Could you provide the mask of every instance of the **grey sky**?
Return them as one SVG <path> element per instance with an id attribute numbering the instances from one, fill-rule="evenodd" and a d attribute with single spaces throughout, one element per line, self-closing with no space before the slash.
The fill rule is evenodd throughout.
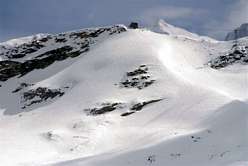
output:
<path id="1" fill-rule="evenodd" d="M 157 19 L 161 18 L 172 24 L 183 27 L 189 30 L 200 34 L 209 35 L 220 39 L 223 38 L 227 31 L 237 26 L 243 22 L 248 22 L 248 0 L 0 0 L 0 41 L 23 36 L 39 33 L 54 33 L 83 28 L 88 27 L 100 26 L 123 23 L 121 24 L 127 24 L 132 20 L 141 22 L 144 25 L 153 24 Z"/>

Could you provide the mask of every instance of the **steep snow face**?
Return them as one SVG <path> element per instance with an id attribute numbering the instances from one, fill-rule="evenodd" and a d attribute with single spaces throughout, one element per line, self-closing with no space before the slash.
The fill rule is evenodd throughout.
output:
<path id="1" fill-rule="evenodd" d="M 128 30 L 112 35 L 104 35 L 104 40 L 100 37 L 93 40 L 97 42 L 90 50 L 81 54 L 75 60 L 69 59 L 54 63 L 39 71 L 33 70 L 23 77 L 19 78 L 15 76 L 5 81 L 1 81 L 0 94 L 0 109 L 3 113 L 0 117 L 0 160 L 2 164 L 8 166 L 18 165 L 97 166 L 141 166 L 145 165 L 196 166 L 238 166 L 247 164 L 248 144 L 248 123 L 247 104 L 248 94 L 247 79 L 248 65 L 239 61 L 230 63 L 221 68 L 214 68 L 211 61 L 221 56 L 229 57 L 229 53 L 233 51 L 234 43 L 230 42 L 220 42 L 208 40 L 193 40 L 187 37 L 160 34 L 144 30 L 137 29 L 135 30 Z M 12 104 L 19 103 L 19 95 L 28 100 L 26 107 L 32 103 L 31 108 L 25 108 L 6 116 L 6 110 L 12 110 Z M 238 42 L 239 46 L 245 49 L 248 44 L 248 40 L 243 39 Z M 49 46 L 49 51 L 56 49 L 58 44 L 54 43 Z M 20 64 L 30 59 L 17 59 Z M 20 80 L 26 84 L 17 84 Z M 13 161 L 11 156 L 16 156 Z"/>
<path id="2" fill-rule="evenodd" d="M 248 36 L 248 23 L 244 23 L 246 24 L 243 24 L 239 27 L 233 31 L 227 34 L 226 38 L 225 39 L 226 41 L 233 40 L 234 40 Z"/>

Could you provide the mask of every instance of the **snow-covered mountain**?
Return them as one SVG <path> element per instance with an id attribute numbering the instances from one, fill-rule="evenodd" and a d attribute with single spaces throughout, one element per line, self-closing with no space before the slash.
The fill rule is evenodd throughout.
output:
<path id="1" fill-rule="evenodd" d="M 231 32 L 228 33 L 225 39 L 226 41 L 239 39 L 240 38 L 247 37 L 248 35 L 248 23 L 246 23 L 242 24 L 242 25 Z"/>
<path id="2" fill-rule="evenodd" d="M 194 34 L 160 21 L 159 33 L 144 29 L 128 29 L 122 25 L 117 25 L 108 27 L 92 28 L 68 32 L 55 35 L 44 34 L 12 40 L 0 44 L 0 157 L 1 165 L 8 166 L 38 166 L 42 165 L 71 166 L 162 166 L 241 166 L 248 165 L 248 48 L 248 38 L 242 38 L 237 42 L 221 42 Z"/>

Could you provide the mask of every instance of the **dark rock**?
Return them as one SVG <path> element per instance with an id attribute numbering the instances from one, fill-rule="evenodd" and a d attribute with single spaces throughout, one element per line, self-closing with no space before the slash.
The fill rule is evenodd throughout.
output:
<path id="1" fill-rule="evenodd" d="M 49 98 L 53 98 L 57 96 L 61 96 L 65 93 L 61 92 L 59 91 L 61 90 L 54 89 L 50 89 L 43 87 L 38 87 L 37 89 L 33 89 L 23 93 L 23 98 L 26 100 L 30 100 L 36 97 L 38 97 L 42 99 L 47 100 Z"/>
<path id="2" fill-rule="evenodd" d="M 154 83 L 156 81 L 154 80 L 151 80 L 147 81 L 143 83 L 143 87 L 147 87 Z M 137 88 L 142 89 L 142 87 L 139 87 Z"/>
<path id="3" fill-rule="evenodd" d="M 66 38 L 57 38 L 56 36 L 55 41 L 55 42 L 60 43 L 65 43 L 67 41 Z"/>
<path id="4" fill-rule="evenodd" d="M 5 81 L 12 77 L 13 77 L 20 74 L 20 70 L 21 70 L 22 63 L 13 61 L 5 60 L 7 61 L 0 61 L 0 81 Z"/>
<path id="5" fill-rule="evenodd" d="M 60 97 L 64 95 L 64 91 L 63 93 L 60 89 L 49 89 L 45 87 L 39 87 L 36 89 L 32 89 L 28 91 L 23 93 L 22 96 L 22 102 L 26 102 L 25 103 L 23 108 L 27 108 L 25 107 L 30 106 L 37 103 L 40 103 L 47 100 L 48 99 L 52 99 L 56 97 Z"/>
<path id="6" fill-rule="evenodd" d="M 154 80 L 152 80 L 150 74 L 149 76 L 148 67 L 145 65 L 140 65 L 139 68 L 138 68 L 133 71 L 127 72 L 125 77 L 124 77 L 122 82 L 120 82 L 120 86 L 122 87 L 129 88 L 136 88 L 140 90 L 147 87 L 151 85 L 156 81 Z"/>
<path id="7" fill-rule="evenodd" d="M 42 39 L 38 40 L 39 42 L 44 43 L 48 41 L 49 39 L 53 39 L 52 38 L 49 34 L 49 36 L 41 38 Z"/>
<path id="8" fill-rule="evenodd" d="M 147 72 L 148 68 L 142 69 L 143 68 L 139 68 L 131 72 L 127 72 L 127 76 L 135 76 L 143 74 L 147 74 Z"/>
<path id="9" fill-rule="evenodd" d="M 225 54 L 227 55 L 222 55 L 214 59 L 209 61 L 208 63 L 211 68 L 218 69 L 224 68 L 235 63 L 239 63 L 243 65 L 248 65 L 248 49 L 246 47 L 242 47 L 237 45 L 232 47 L 233 50 L 229 53 Z"/>
<path id="10" fill-rule="evenodd" d="M 133 111 L 131 112 L 126 112 L 120 115 L 122 116 L 125 117 L 123 116 L 128 116 L 136 112 Z"/>
<path id="11" fill-rule="evenodd" d="M 28 60 L 21 65 L 21 69 L 20 73 L 22 77 L 23 76 L 32 71 L 35 69 L 43 69 L 54 63 L 56 61 L 61 61 L 71 57 L 71 58 L 79 56 L 81 53 L 80 51 L 76 51 L 72 52 L 71 53 L 72 49 L 70 46 L 64 46 L 64 47 L 49 51 L 35 58 L 39 58 L 40 59 L 38 59 Z M 39 57 L 43 57 L 45 58 L 41 58 Z"/>
<path id="12" fill-rule="evenodd" d="M 56 61 L 61 61 L 66 59 L 70 57 L 73 58 L 78 56 L 83 52 L 79 51 L 73 51 L 72 52 L 73 48 L 69 46 L 65 46 L 54 50 L 49 51 L 36 57 L 36 59 L 28 60 L 22 63 L 20 62 L 12 61 L 6 60 L 8 61 L 0 61 L 0 81 L 5 81 L 12 77 L 16 76 L 18 75 L 23 76 L 36 69 L 43 69 L 54 63 Z"/>
<path id="13" fill-rule="evenodd" d="M 59 48 L 53 49 L 55 50 L 48 51 L 38 56 L 35 57 L 38 58 L 46 56 L 46 57 L 53 56 L 60 56 L 61 54 L 61 58 L 62 57 L 69 52 L 73 50 L 73 47 L 66 45 L 68 46 L 64 46 Z"/>
<path id="14" fill-rule="evenodd" d="M 88 115 L 94 115 L 92 116 L 100 115 L 106 113 L 111 112 L 115 110 L 120 107 L 121 103 L 103 103 L 101 107 L 99 108 L 85 109 L 84 111 L 88 113 Z"/>
<path id="15" fill-rule="evenodd" d="M 95 116 L 103 114 L 114 111 L 118 109 L 122 109 L 126 107 L 126 105 L 122 103 L 102 103 L 99 107 L 84 109 L 84 110 L 88 115 L 92 115 Z M 143 108 L 144 107 L 150 104 L 160 101 L 164 99 L 159 99 L 155 100 L 152 100 L 139 103 L 133 105 L 130 109 L 131 111 L 126 112 L 121 114 L 122 117 L 128 116 L 137 112 L 138 111 L 142 110 Z"/>
<path id="16" fill-rule="evenodd" d="M 156 100 L 152 100 L 139 103 L 136 104 L 131 107 L 131 110 L 138 111 L 142 110 L 144 106 L 145 107 L 147 105 L 157 102 L 161 101 L 162 100 L 164 99 L 158 99 Z"/>

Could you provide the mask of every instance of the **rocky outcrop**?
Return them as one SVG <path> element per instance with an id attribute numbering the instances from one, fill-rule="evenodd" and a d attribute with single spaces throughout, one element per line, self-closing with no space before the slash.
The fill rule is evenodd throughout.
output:
<path id="1" fill-rule="evenodd" d="M 226 55 L 222 55 L 214 59 L 209 61 L 208 64 L 211 68 L 218 69 L 224 68 L 230 65 L 239 63 L 240 64 L 244 65 L 248 65 L 248 46 L 242 46 L 234 45 L 232 50 L 228 53 Z"/>
<path id="2" fill-rule="evenodd" d="M 157 102 L 161 101 L 163 99 L 158 99 L 154 100 L 146 101 L 139 103 L 138 103 L 134 105 L 130 108 L 130 110 L 135 111 L 139 111 L 143 109 L 143 107 L 145 107 L 147 105 Z"/>
<path id="3" fill-rule="evenodd" d="M 85 109 L 84 111 L 89 115 L 93 115 L 94 116 L 103 114 L 114 111 L 115 109 L 116 111 L 116 109 L 121 107 L 122 103 L 102 103 L 100 107 L 94 108 Z"/>
<path id="4" fill-rule="evenodd" d="M 79 56 L 84 51 L 73 51 L 73 48 L 69 46 L 66 46 L 53 50 L 47 52 L 38 56 L 34 59 L 25 61 L 26 62 L 9 61 L 11 60 L 4 61 L 0 61 L 0 81 L 5 81 L 12 77 L 19 75 L 20 75 L 20 77 L 25 75 L 30 72 L 36 69 L 43 69 L 54 63 L 56 61 L 61 61 L 66 59 L 69 57 L 73 58 Z"/>
<path id="5" fill-rule="evenodd" d="M 124 116 L 128 116 L 142 110 L 144 107 L 153 103 L 159 102 L 160 101 L 164 99 L 154 99 L 156 100 L 151 100 L 138 103 L 135 104 L 131 106 L 130 111 L 126 112 L 121 114 L 121 116 L 126 117 Z"/>
<path id="6" fill-rule="evenodd" d="M 147 66 L 145 65 L 140 65 L 138 68 L 133 71 L 127 72 L 120 83 L 120 87 L 125 88 L 136 88 L 140 90 L 149 86 L 153 84 L 156 81 L 153 79 L 151 79 L 151 75 L 149 74 L 149 70 Z"/>
<path id="7" fill-rule="evenodd" d="M 144 107 L 153 103 L 159 102 L 160 101 L 164 99 L 153 99 L 155 100 L 150 100 L 133 104 L 124 103 L 118 102 L 110 103 L 112 102 L 103 103 L 98 106 L 97 107 L 84 109 L 85 113 L 86 111 L 87 115 L 90 115 L 95 116 L 107 113 L 118 110 L 124 109 L 128 109 L 130 111 L 121 114 L 121 116 L 128 116 L 132 114 L 142 110 Z"/>
<path id="8" fill-rule="evenodd" d="M 16 76 L 16 75 L 20 74 L 21 67 L 22 63 L 15 61 L 5 60 L 7 61 L 0 61 L 0 81 L 5 81 L 12 77 Z"/>
<path id="9" fill-rule="evenodd" d="M 39 88 L 29 90 L 23 93 L 22 96 L 22 101 L 20 102 L 24 103 L 23 109 L 37 103 L 39 103 L 49 100 L 47 99 L 52 99 L 56 97 L 60 97 L 64 95 L 64 92 L 60 89 L 51 89 L 44 87 L 37 87 Z"/>

